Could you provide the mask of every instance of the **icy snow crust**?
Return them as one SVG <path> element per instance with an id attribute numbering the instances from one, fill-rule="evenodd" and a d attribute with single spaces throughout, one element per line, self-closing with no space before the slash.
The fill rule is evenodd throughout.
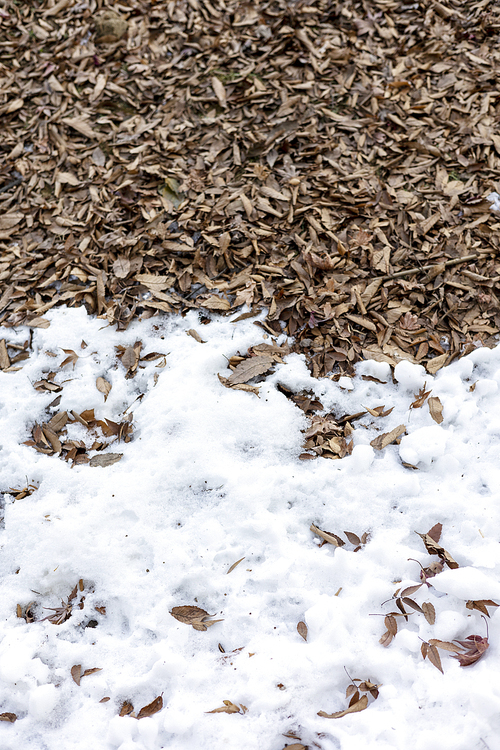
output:
<path id="1" fill-rule="evenodd" d="M 292 353 L 262 384 L 260 397 L 222 387 L 216 373 L 228 376 L 227 358 L 263 341 L 263 332 L 249 320 L 216 319 L 202 326 L 196 315 L 135 323 L 121 335 L 80 308 L 49 310 L 50 328 L 34 330 L 34 353 L 19 373 L 0 373 L 0 489 L 39 482 L 39 489 L 21 501 L 5 495 L 5 528 L 0 531 L 0 711 L 16 713 L 17 723 L 0 722 L 0 748 L 40 750 L 195 750 L 279 750 L 295 741 L 281 734 L 294 731 L 304 744 L 323 749 L 499 750 L 500 746 L 499 614 L 490 608 L 489 651 L 476 665 L 465 669 L 442 651 L 444 675 L 421 657 L 421 639 L 449 640 L 487 632 L 479 613 L 465 608 L 466 599 L 500 599 L 499 493 L 500 349 L 479 349 L 432 376 L 405 361 L 395 368 L 396 384 L 387 365 L 370 361 L 359 364 L 355 379 L 313 380 L 302 357 Z M 64 385 L 59 410 L 95 409 L 97 417 L 118 420 L 134 400 L 134 440 L 110 449 L 124 452 L 123 460 L 107 468 L 74 467 L 22 444 L 55 395 L 36 392 L 31 384 L 53 368 Z M 275 387 L 279 382 L 295 391 L 312 390 L 327 409 L 341 415 L 384 404 L 395 409 L 382 420 L 367 415 L 355 423 L 353 455 L 342 460 L 298 461 L 307 417 Z M 432 579 L 433 589 L 422 588 L 413 599 L 434 603 L 437 623 L 429 625 L 420 613 L 399 621 L 399 633 L 387 649 L 378 644 L 394 602 L 381 606 L 399 588 L 419 581 L 418 559 L 425 567 L 432 561 L 415 531 L 427 532 L 437 521 L 443 524 L 442 544 L 461 565 Z M 16 605 L 37 601 L 39 618 L 51 613 L 81 577 L 85 583 L 85 606 L 62 625 L 16 618 Z M 381 684 L 379 697 L 362 712 L 331 721 L 316 714 L 346 709 L 345 690 L 350 681 L 345 672 Z M 151 362 L 129 381 L 113 347 L 132 345 L 139 338 L 144 350 L 168 354 L 163 370 Z M 196 605 L 224 620 L 202 633 L 174 619 L 168 611 L 180 605 Z M 309 530 L 311 523 L 336 534 L 372 532 L 369 543 L 361 551 L 324 545 Z M 408 410 L 423 382 L 442 400 L 444 421 L 437 426 L 426 408 Z M 125 699 L 138 710 L 162 693 L 164 710 L 141 720 L 116 715 Z M 409 435 L 378 453 L 371 448 L 370 439 L 405 423 Z M 245 715 L 208 714 L 226 699 L 249 708 Z M 69 671 L 74 664 L 103 669 L 75 684 Z M 54 367 L 65 357 L 60 346 L 81 354 L 75 369 Z M 99 375 L 113 383 L 107 403 L 94 385 Z M 9 341 L 25 341 L 28 329 L 8 331 Z M 308 624 L 307 643 L 295 630 L 299 620 Z M 185 332 L 194 327 L 207 343 L 200 344 Z M 228 568 L 242 556 L 246 558 L 227 576 Z M 106 606 L 106 616 L 98 615 L 94 606 Z M 96 628 L 84 627 L 92 618 L 99 621 Z M 386 383 L 361 379 L 368 374 Z M 419 469 L 404 468 L 401 458 Z"/>

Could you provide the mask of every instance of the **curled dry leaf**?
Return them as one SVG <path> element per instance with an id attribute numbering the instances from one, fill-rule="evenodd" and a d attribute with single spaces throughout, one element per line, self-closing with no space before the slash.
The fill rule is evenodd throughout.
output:
<path id="1" fill-rule="evenodd" d="M 195 630 L 206 631 L 208 627 L 224 620 L 221 619 L 215 620 L 208 620 L 214 615 L 211 615 L 204 610 L 198 607 L 187 605 L 175 607 L 169 613 L 180 622 L 191 625 Z"/>
<path id="2" fill-rule="evenodd" d="M 455 569 L 459 567 L 459 565 L 443 547 L 435 542 L 429 534 L 422 534 L 418 532 L 415 532 L 421 537 L 429 554 L 433 554 L 437 555 L 447 564 L 449 568 Z"/>
<path id="3" fill-rule="evenodd" d="M 13 723 L 17 720 L 17 715 L 13 713 L 9 712 L 4 712 L 0 714 L 0 721 L 8 722 Z"/>
<path id="4" fill-rule="evenodd" d="M 456 643 L 463 647 L 465 653 L 458 653 L 452 656 L 459 661 L 460 666 L 464 667 L 473 665 L 483 656 L 489 647 L 488 638 L 477 635 L 472 635 L 461 641 L 457 640 Z"/>
<path id="5" fill-rule="evenodd" d="M 308 629 L 306 624 L 302 621 L 300 621 L 297 625 L 297 631 L 302 638 L 306 641 L 307 641 Z"/>
<path id="6" fill-rule="evenodd" d="M 241 704 L 237 705 L 228 700 L 223 700 L 223 706 L 212 710 L 205 713 L 218 713 L 239 714 L 243 714 L 247 712 L 248 708 Z"/>
<path id="7" fill-rule="evenodd" d="M 363 695 L 358 701 L 344 710 L 330 714 L 328 714 L 323 711 L 318 712 L 318 716 L 326 718 L 341 718 L 349 714 L 359 712 L 367 708 L 368 704 L 368 699 L 367 695 Z"/>
<path id="8" fill-rule="evenodd" d="M 102 377 L 98 377 L 96 380 L 96 386 L 99 392 L 103 393 L 104 397 L 104 401 L 106 402 L 108 396 L 113 386 L 106 380 Z"/>
<path id="9" fill-rule="evenodd" d="M 318 527 L 313 523 L 310 527 L 310 530 L 315 534 L 322 538 L 326 542 L 336 547 L 340 547 L 345 545 L 345 541 L 335 534 L 323 530 Z"/>
<path id="10" fill-rule="evenodd" d="M 137 719 L 151 716 L 155 714 L 160 711 L 163 707 L 163 700 L 161 695 L 160 695 L 147 705 L 140 709 L 139 713 L 137 715 Z"/>

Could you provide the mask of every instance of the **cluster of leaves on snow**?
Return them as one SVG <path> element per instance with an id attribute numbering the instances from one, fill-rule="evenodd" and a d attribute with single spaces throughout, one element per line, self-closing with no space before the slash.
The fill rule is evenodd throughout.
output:
<path id="1" fill-rule="evenodd" d="M 93 408 L 78 413 L 74 410 L 66 411 L 56 411 L 62 396 L 57 396 L 47 407 L 49 418 L 40 424 L 36 421 L 31 430 L 31 437 L 24 444 L 34 448 L 37 452 L 49 455 L 58 455 L 66 461 L 71 461 L 73 465 L 87 463 L 91 466 L 108 466 L 120 460 L 122 453 L 101 453 L 113 443 L 122 441 L 126 443 L 132 439 L 132 428 L 133 413 L 124 414 L 122 421 L 118 422 L 107 418 L 98 419 Z M 157 351 L 141 356 L 142 342 L 137 340 L 133 346 L 116 346 L 116 355 L 125 369 L 125 378 L 129 379 L 135 376 L 139 367 L 156 360 L 163 359 L 159 366 L 164 366 L 165 356 Z M 44 393 L 61 393 L 64 383 L 56 382 L 56 371 L 51 371 L 43 378 L 33 383 L 35 390 Z M 74 368 L 81 355 L 70 349 L 62 349 L 67 356 L 59 365 L 60 370 L 69 365 Z M 106 401 L 112 389 L 111 383 L 100 375 L 96 380 L 96 387 Z M 68 437 L 68 427 L 78 423 L 86 429 L 86 439 Z M 90 457 L 87 451 L 96 451 L 97 455 Z M 81 348 L 86 350 L 87 344 L 82 340 Z M 50 356 L 57 357 L 53 352 L 45 352 Z"/>

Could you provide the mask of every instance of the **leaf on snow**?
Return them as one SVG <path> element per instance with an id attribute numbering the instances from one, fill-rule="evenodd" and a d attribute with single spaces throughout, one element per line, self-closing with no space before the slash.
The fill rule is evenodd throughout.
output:
<path id="1" fill-rule="evenodd" d="M 137 719 L 151 716 L 155 714 L 160 711 L 163 707 L 163 700 L 161 695 L 160 695 L 147 705 L 140 709 L 139 713 L 137 715 Z"/>
<path id="2" fill-rule="evenodd" d="M 261 356 L 250 357 L 240 362 L 230 376 L 229 375 L 228 381 L 230 385 L 234 385 L 246 383 L 253 378 L 266 372 L 275 364 L 275 360 L 272 356 L 264 355 L 259 355 Z"/>
<path id="3" fill-rule="evenodd" d="M 443 406 L 439 398 L 440 397 L 430 397 L 428 400 L 429 411 L 432 418 L 436 423 L 441 424 L 443 421 L 442 410 L 443 412 Z"/>
<path id="4" fill-rule="evenodd" d="M 227 572 L 227 574 L 229 574 L 246 558 L 244 557 L 243 557 L 237 561 L 230 566 Z"/>
<path id="5" fill-rule="evenodd" d="M 422 534 L 418 532 L 415 532 L 421 537 L 429 554 L 434 554 L 439 556 L 450 568 L 455 569 L 459 567 L 458 563 L 451 557 L 451 555 L 428 534 Z"/>
<path id="6" fill-rule="evenodd" d="M 306 641 L 307 641 L 308 629 L 306 624 L 302 621 L 300 621 L 297 625 L 297 631 L 302 638 Z"/>
<path id="7" fill-rule="evenodd" d="M 310 530 L 315 534 L 322 538 L 324 541 L 329 543 L 336 547 L 340 547 L 345 545 L 345 542 L 338 536 L 332 533 L 323 530 L 318 527 L 314 523 L 310 525 Z"/>
<path id="8" fill-rule="evenodd" d="M 0 721 L 4 721 L 8 722 L 13 723 L 17 720 L 17 715 L 13 713 L 9 712 L 4 712 L 0 714 Z"/>
<path id="9" fill-rule="evenodd" d="M 126 716 L 134 712 L 134 708 L 133 704 L 129 701 L 124 701 L 121 706 L 119 714 L 119 716 Z"/>
<path id="10" fill-rule="evenodd" d="M 488 638 L 477 635 L 472 635 L 463 640 L 457 640 L 456 642 L 464 648 L 464 653 L 458 653 L 452 656 L 457 659 L 462 667 L 470 666 L 476 663 L 485 653 L 489 646 Z"/>
<path id="11" fill-rule="evenodd" d="M 75 365 L 79 358 L 79 356 L 73 350 L 69 349 L 62 349 L 63 352 L 68 355 L 60 365 L 60 367 L 64 367 L 68 364 L 72 364 L 74 370 Z"/>
<path id="12" fill-rule="evenodd" d="M 430 602 L 423 602 L 421 606 L 424 616 L 428 623 L 432 625 L 435 623 L 435 619 L 436 615 L 434 605 Z"/>
<path id="13" fill-rule="evenodd" d="M 81 676 L 81 664 L 76 664 L 78 665 L 74 665 L 71 669 L 71 675 L 74 682 L 79 686 L 80 686 Z"/>
<path id="14" fill-rule="evenodd" d="M 107 453 L 103 454 L 99 454 L 91 458 L 89 464 L 92 467 L 106 467 L 111 465 L 119 461 L 123 457 L 123 453 Z"/>
<path id="15" fill-rule="evenodd" d="M 96 386 L 99 392 L 103 393 L 104 397 L 104 401 L 106 402 L 108 396 L 113 386 L 106 380 L 102 377 L 98 377 L 96 380 Z"/>
<path id="16" fill-rule="evenodd" d="M 434 542 L 439 543 L 439 542 L 441 535 L 442 529 L 442 525 L 441 523 L 437 523 L 427 532 L 428 534 Z"/>
<path id="17" fill-rule="evenodd" d="M 406 425 L 399 425 L 391 431 L 387 433 L 384 433 L 378 436 L 370 442 L 370 445 L 377 450 L 381 450 L 398 439 L 402 434 L 406 432 Z"/>
<path id="18" fill-rule="evenodd" d="M 197 331 L 193 329 L 190 329 L 185 332 L 197 341 L 197 342 L 202 343 L 206 343 L 197 332 Z"/>
<path id="19" fill-rule="evenodd" d="M 439 653 L 435 645 L 431 642 L 428 643 L 424 642 L 421 647 L 421 652 L 424 659 L 428 657 L 430 662 L 442 673 L 444 674 Z"/>
<path id="20" fill-rule="evenodd" d="M 496 607 L 500 606 L 492 600 L 469 600 L 466 604 L 466 608 L 471 610 L 475 610 L 479 611 L 489 617 L 490 616 L 487 607 Z"/>
<path id="21" fill-rule="evenodd" d="M 228 700 L 223 700 L 224 705 L 223 706 L 212 710 L 205 713 L 221 713 L 236 714 L 234 713 L 243 714 L 248 711 L 247 707 L 241 704 L 239 706 L 235 704 Z"/>
<path id="22" fill-rule="evenodd" d="M 175 607 L 169 613 L 180 622 L 192 625 L 194 629 L 204 631 L 206 631 L 208 627 L 223 620 L 209 620 L 209 618 L 214 617 L 201 608 L 194 606 L 187 605 Z"/>
<path id="23" fill-rule="evenodd" d="M 318 716 L 326 718 L 340 718 L 349 714 L 359 712 L 367 708 L 368 704 L 368 699 L 367 695 L 363 695 L 358 701 L 344 710 L 330 714 L 328 714 L 323 711 L 318 712 Z"/>

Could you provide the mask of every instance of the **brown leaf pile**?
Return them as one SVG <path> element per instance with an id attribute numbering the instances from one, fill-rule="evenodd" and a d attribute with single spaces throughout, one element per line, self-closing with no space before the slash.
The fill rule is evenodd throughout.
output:
<path id="1" fill-rule="evenodd" d="M 350 372 L 358 358 L 373 357 L 393 363 L 404 357 L 424 364 L 431 373 L 481 343 L 491 345 L 500 325 L 497 248 L 500 223 L 484 196 L 499 188 L 500 137 L 497 133 L 500 7 L 492 0 L 466 4 L 453 0 L 418 5 L 394 0 L 314 0 L 310 2 L 209 0 L 123 0 L 116 10 L 103 9 L 102 1 L 17 3 L 5 0 L 0 17 L 2 41 L 0 57 L 2 137 L 0 171 L 0 324 L 48 326 L 44 313 L 58 304 L 81 305 L 124 330 L 133 318 L 196 307 L 202 311 L 232 312 L 245 303 L 254 311 L 268 307 L 264 329 L 296 336 L 295 350 L 305 353 L 314 376 L 331 371 Z M 9 369 L 10 351 L 0 348 L 0 367 Z"/>

